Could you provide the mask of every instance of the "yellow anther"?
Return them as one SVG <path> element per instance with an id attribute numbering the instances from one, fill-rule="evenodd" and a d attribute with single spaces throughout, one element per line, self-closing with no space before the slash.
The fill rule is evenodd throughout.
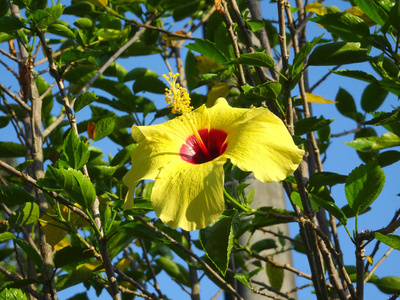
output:
<path id="1" fill-rule="evenodd" d="M 179 114 L 184 114 L 194 109 L 190 104 L 191 100 L 189 94 L 185 88 L 180 86 L 179 83 L 176 83 L 179 73 L 173 74 L 171 71 L 168 76 L 164 74 L 163 77 L 168 82 L 171 87 L 170 89 L 166 88 L 165 91 L 166 101 L 169 107 L 171 107 L 171 112 L 174 114 L 181 113 Z"/>

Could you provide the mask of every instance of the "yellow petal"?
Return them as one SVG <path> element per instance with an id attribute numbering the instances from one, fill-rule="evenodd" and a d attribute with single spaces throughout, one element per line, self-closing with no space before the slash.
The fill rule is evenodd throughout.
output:
<path id="1" fill-rule="evenodd" d="M 151 196 L 152 205 L 158 217 L 166 224 L 174 228 L 178 227 L 189 231 L 203 228 L 215 221 L 220 217 L 224 209 L 223 187 L 224 179 L 223 165 L 226 160 L 219 158 L 203 164 L 193 164 L 182 162 L 172 164 L 161 169 L 159 175 L 156 179 Z"/>
<path id="2" fill-rule="evenodd" d="M 123 179 L 123 182 L 129 187 L 129 191 L 126 197 L 123 207 L 125 209 L 133 207 L 134 190 L 140 181 L 146 179 L 153 180 L 159 172 L 160 168 L 174 162 L 182 162 L 179 152 L 181 147 L 189 136 L 193 135 L 191 128 L 182 116 L 161 124 L 149 126 L 132 126 L 132 136 L 138 142 L 138 146 L 132 154 L 132 165 L 130 170 Z M 197 129 L 209 128 L 209 113 L 204 105 L 196 110 L 188 113 L 190 117 L 193 121 Z"/>
<path id="3" fill-rule="evenodd" d="M 337 101 L 334 101 L 326 99 L 318 95 L 315 95 L 311 93 L 306 93 L 307 98 L 307 102 L 313 103 L 330 104 L 337 103 Z"/>
<path id="4" fill-rule="evenodd" d="M 327 13 L 327 11 L 323 5 L 321 3 L 317 2 L 313 2 L 308 4 L 305 6 L 305 11 L 308 12 L 313 12 L 317 14 L 318 15 L 323 15 Z"/>
<path id="5" fill-rule="evenodd" d="M 264 182 L 277 181 L 283 180 L 288 176 L 293 173 L 298 166 L 302 159 L 304 152 L 295 145 L 291 136 L 282 121 L 266 108 L 257 108 L 245 109 L 231 108 L 227 103 L 225 99 L 220 98 L 213 107 L 209 109 L 212 122 L 212 127 L 215 128 L 214 125 L 228 133 L 227 140 L 228 146 L 222 157 L 230 158 L 232 163 L 244 171 L 252 171 L 257 179 Z"/>

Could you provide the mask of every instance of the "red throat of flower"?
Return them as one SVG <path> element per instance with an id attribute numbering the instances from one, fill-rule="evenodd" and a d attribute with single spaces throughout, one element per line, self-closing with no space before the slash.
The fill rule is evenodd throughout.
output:
<path id="1" fill-rule="evenodd" d="M 185 144 L 183 144 L 180 150 L 180 155 L 183 160 L 193 164 L 201 164 L 212 160 L 224 153 L 228 145 L 226 141 L 227 133 L 221 130 L 215 129 L 207 130 L 209 129 L 199 129 L 198 132 L 206 148 L 207 149 L 203 150 L 200 144 L 194 135 L 189 136 L 186 140 Z"/>

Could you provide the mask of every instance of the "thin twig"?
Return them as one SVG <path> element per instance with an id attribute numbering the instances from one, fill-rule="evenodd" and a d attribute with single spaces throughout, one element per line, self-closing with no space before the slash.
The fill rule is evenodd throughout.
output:
<path id="1" fill-rule="evenodd" d="M 393 248 L 390 248 L 382 257 L 374 266 L 368 274 L 364 279 L 364 283 L 367 283 L 373 274 L 379 266 L 389 255 L 393 250 Z"/>
<path id="2" fill-rule="evenodd" d="M 19 63 L 19 59 L 16 57 L 7 52 L 1 48 L 0 49 L 0 53 L 4 55 L 10 59 L 18 63 Z"/>
<path id="3" fill-rule="evenodd" d="M 186 253 L 193 257 L 194 258 L 224 286 L 227 291 L 234 295 L 239 299 L 244 300 L 232 286 L 227 282 L 216 272 L 203 260 L 197 255 L 185 247 L 180 243 L 162 231 L 160 230 L 152 224 L 143 219 L 141 216 L 136 216 L 134 217 L 154 231 L 160 234 L 170 242 L 178 247 Z"/>
<path id="4" fill-rule="evenodd" d="M 231 43 L 233 47 L 234 51 L 235 57 L 240 57 L 240 50 L 238 45 L 237 36 L 233 29 L 233 22 L 228 9 L 227 5 L 225 1 L 221 1 L 224 8 L 225 14 L 224 14 L 227 32 L 231 40 Z M 243 70 L 243 66 L 239 63 L 237 66 L 239 74 L 239 85 L 245 85 L 246 81 Z"/>
<path id="5" fill-rule="evenodd" d="M 154 270 L 150 262 L 148 255 L 147 250 L 143 241 L 143 239 L 139 239 L 140 245 L 142 249 L 144 260 L 145 258 L 146 263 L 154 282 L 154 287 L 160 299 L 162 299 L 164 298 L 157 280 L 156 277 Z"/>
<path id="6" fill-rule="evenodd" d="M 31 111 L 31 107 L 25 103 L 22 99 L 13 93 L 8 89 L 1 83 L 0 84 L 0 89 L 2 90 L 8 95 L 15 101 L 23 108 L 27 111 L 29 112 Z"/>
<path id="7" fill-rule="evenodd" d="M 293 300 L 295 299 L 290 297 L 287 294 L 283 293 L 276 289 L 262 282 L 252 279 L 251 278 L 251 282 L 261 286 L 266 289 L 280 296 L 281 297 L 276 297 L 262 292 L 254 288 L 252 288 L 252 291 L 256 293 L 267 297 L 271 299 L 282 299 L 282 297 L 286 299 Z"/>
<path id="8" fill-rule="evenodd" d="M 120 276 L 123 281 L 127 281 L 128 282 L 143 292 L 145 295 L 154 300 L 158 300 L 161 298 L 158 298 L 156 294 L 148 292 L 140 283 L 134 280 L 123 272 L 116 266 L 114 266 L 114 271 Z"/>
<path id="9" fill-rule="evenodd" d="M 250 32 L 246 26 L 244 21 L 240 12 L 240 10 L 236 2 L 236 0 L 227 0 L 229 4 L 232 9 L 233 15 L 233 17 L 237 24 L 239 28 L 243 38 L 248 51 L 248 52 L 253 53 L 255 52 Z M 259 67 L 255 67 L 256 72 L 261 82 L 273 81 L 273 78 L 269 77 L 268 75 L 264 73 L 263 69 Z"/>

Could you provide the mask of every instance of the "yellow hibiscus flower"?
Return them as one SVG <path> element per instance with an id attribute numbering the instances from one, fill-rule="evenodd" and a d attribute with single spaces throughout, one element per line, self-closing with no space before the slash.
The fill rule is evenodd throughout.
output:
<path id="1" fill-rule="evenodd" d="M 189 97 L 185 89 L 175 84 L 177 75 L 170 74 L 171 80 L 167 77 L 172 89 L 166 91 L 167 101 L 175 112 L 183 113 L 183 115 L 158 125 L 132 127 L 132 135 L 138 145 L 132 155 L 132 167 L 124 178 L 124 183 L 130 188 L 123 207 L 127 209 L 133 207 L 134 191 L 138 183 L 143 179 L 155 180 L 151 195 L 151 201 L 155 212 L 162 222 L 172 227 L 193 230 L 204 228 L 219 218 L 224 210 L 224 198 L 223 194 L 224 176 L 223 164 L 230 158 L 231 163 L 244 171 L 252 171 L 256 179 L 263 182 L 280 181 L 292 174 L 302 160 L 304 152 L 295 145 L 283 122 L 266 108 L 232 108 L 224 98 L 219 98 L 213 107 L 208 108 L 204 105 L 195 110 L 191 110 Z"/>

